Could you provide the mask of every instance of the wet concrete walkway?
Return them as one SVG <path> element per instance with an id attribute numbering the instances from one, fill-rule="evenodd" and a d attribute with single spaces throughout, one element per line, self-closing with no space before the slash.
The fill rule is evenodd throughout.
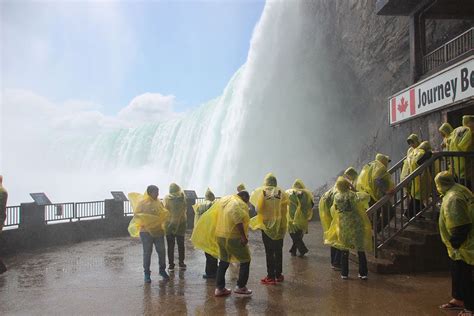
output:
<path id="1" fill-rule="evenodd" d="M 213 296 L 214 282 L 202 280 L 205 259 L 202 253 L 193 249 L 189 240 L 186 245 L 186 262 L 189 268 L 185 271 L 176 271 L 169 282 L 161 281 L 157 274 L 157 258 L 155 254 L 152 260 L 152 282 L 149 286 L 143 283 L 141 243 L 130 238 L 121 238 L 93 241 L 62 247 L 41 250 L 10 257 L 6 261 L 10 270 L 0 277 L 0 315 L 161 315 L 389 315 L 457 315 L 440 311 L 437 306 L 449 300 L 450 284 L 448 273 L 412 275 L 380 275 L 370 274 L 368 282 L 357 279 L 357 267 L 352 262 L 349 281 L 341 281 L 338 272 L 332 271 L 329 264 L 329 249 L 321 243 L 321 229 L 319 223 L 311 223 L 310 234 L 304 237 L 310 252 L 306 258 L 290 257 L 288 253 L 290 238 L 285 238 L 284 267 L 285 283 L 275 286 L 264 286 L 259 284 L 259 279 L 266 274 L 264 251 L 260 233 L 252 232 L 250 241 L 253 258 L 248 286 L 255 292 L 250 298 L 233 295 L 227 298 L 217 298 Z M 227 277 L 229 287 L 234 287 L 237 274 L 236 269 L 229 269 Z"/>

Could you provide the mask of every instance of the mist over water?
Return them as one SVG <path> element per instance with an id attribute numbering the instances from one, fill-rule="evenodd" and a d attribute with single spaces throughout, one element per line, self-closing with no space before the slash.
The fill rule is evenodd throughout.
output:
<path id="1" fill-rule="evenodd" d="M 357 123 L 351 120 L 349 106 L 353 97 L 353 88 L 341 83 L 345 77 L 324 44 L 324 33 L 330 31 L 319 29 L 311 2 L 267 2 L 261 18 L 254 31 L 247 61 L 230 80 L 221 96 L 202 105 L 194 110 L 168 120 L 129 128 L 76 128 L 72 126 L 61 126 L 60 130 L 46 117 L 29 118 L 23 132 L 18 126 L 26 118 L 5 114 L 8 119 L 4 134 L 5 141 L 2 151 L 5 183 L 10 192 L 10 204 L 27 201 L 29 192 L 45 191 L 55 202 L 109 198 L 109 190 L 143 191 L 147 185 L 153 183 L 161 187 L 161 195 L 167 193 L 169 182 L 175 182 L 187 189 L 195 189 L 201 196 L 209 185 L 219 195 L 232 193 L 240 182 L 244 182 L 250 190 L 260 185 L 266 172 L 274 172 L 282 188 L 288 188 L 296 178 L 301 178 L 311 190 L 332 177 L 356 158 L 355 152 L 362 139 Z"/>

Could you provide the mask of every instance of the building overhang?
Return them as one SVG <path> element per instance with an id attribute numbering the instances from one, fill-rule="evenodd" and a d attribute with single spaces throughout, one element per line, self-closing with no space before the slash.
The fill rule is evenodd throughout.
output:
<path id="1" fill-rule="evenodd" d="M 392 16 L 411 16 L 417 13 L 422 12 L 425 19 L 474 19 L 474 0 L 394 0 L 376 0 L 376 9 L 377 15 Z"/>

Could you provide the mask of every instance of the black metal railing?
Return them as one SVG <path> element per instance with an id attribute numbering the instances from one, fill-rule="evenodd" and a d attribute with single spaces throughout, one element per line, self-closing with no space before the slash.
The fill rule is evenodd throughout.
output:
<path id="1" fill-rule="evenodd" d="M 421 165 L 404 179 L 397 182 L 393 192 L 384 196 L 367 210 L 367 213 L 372 222 L 374 243 L 374 255 L 377 256 L 377 252 L 381 249 L 391 240 L 402 232 L 416 220 L 422 217 L 424 213 L 431 210 L 435 212 L 439 209 L 437 205 L 440 199 L 434 183 L 434 178 L 438 172 L 447 170 L 451 172 L 457 181 L 472 190 L 473 181 L 472 176 L 474 169 L 474 152 L 440 152 L 438 153 L 433 153 L 432 157 Z M 393 175 L 396 169 L 400 169 L 401 165 L 397 164 L 397 168 L 391 167 Z M 460 172 L 464 164 L 464 174 Z"/>
<path id="2" fill-rule="evenodd" d="M 474 50 L 474 28 L 471 28 L 433 51 L 424 56 L 423 57 L 423 73 L 426 73 L 443 65 L 469 52 Z"/>
<path id="3" fill-rule="evenodd" d="M 47 223 L 59 221 L 73 221 L 76 217 L 76 212 L 75 203 L 55 203 L 46 205 L 45 206 L 45 222 Z"/>
<path id="4" fill-rule="evenodd" d="M 6 218 L 4 223 L 4 227 L 9 227 L 13 228 L 18 226 L 20 222 L 20 206 L 7 206 L 6 211 Z"/>
<path id="5" fill-rule="evenodd" d="M 97 217 L 104 218 L 105 214 L 105 202 L 103 201 L 94 201 L 90 202 L 79 202 L 75 203 L 75 217 L 79 220 L 85 218 L 95 218 Z"/>
<path id="6" fill-rule="evenodd" d="M 123 204 L 124 214 L 125 216 L 129 216 L 133 215 L 133 211 L 131 206 L 130 201 L 124 201 Z"/>

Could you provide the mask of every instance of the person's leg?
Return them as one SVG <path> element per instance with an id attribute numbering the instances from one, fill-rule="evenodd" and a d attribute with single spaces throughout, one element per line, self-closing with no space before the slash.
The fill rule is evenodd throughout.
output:
<path id="1" fill-rule="evenodd" d="M 170 268 L 174 268 L 174 253 L 175 239 L 175 235 L 173 235 L 169 234 L 171 235 L 166 235 L 167 244 L 168 260 L 168 261 Z"/>
<path id="2" fill-rule="evenodd" d="M 184 236 L 176 236 L 177 244 L 178 248 L 179 264 L 181 266 L 186 266 L 184 265 L 185 253 Z"/>
<path id="3" fill-rule="evenodd" d="M 221 260 L 219 263 L 217 272 L 216 281 L 216 288 L 220 290 L 224 289 L 226 284 L 225 281 L 225 275 L 227 270 L 229 266 L 229 262 L 226 262 Z"/>
<path id="4" fill-rule="evenodd" d="M 470 311 L 474 311 L 474 303 L 472 277 L 472 266 L 461 260 L 459 260 L 459 264 L 460 278 L 462 281 L 462 286 L 464 298 L 464 305 L 465 309 Z"/>
<path id="5" fill-rule="evenodd" d="M 143 249 L 143 266 L 145 277 L 145 282 L 149 282 L 151 281 L 150 276 L 151 270 L 150 272 L 151 256 L 152 252 L 153 242 L 152 238 L 150 234 L 146 232 L 140 232 L 140 238 L 142 243 Z"/>
<path id="6" fill-rule="evenodd" d="M 367 261 L 365 252 L 361 251 L 358 252 L 359 266 L 359 276 L 364 277 L 366 277 L 368 274 Z"/>
<path id="7" fill-rule="evenodd" d="M 159 236 L 154 238 L 154 241 L 155 249 L 158 255 L 158 259 L 159 269 L 160 273 L 165 272 L 166 268 L 166 256 L 165 245 L 164 236 Z"/>
<path id="8" fill-rule="evenodd" d="M 341 276 L 344 277 L 348 277 L 349 273 L 348 263 L 349 251 L 347 250 L 342 250 L 340 251 L 341 257 Z"/>
<path id="9" fill-rule="evenodd" d="M 238 278 L 237 285 L 239 288 L 243 288 L 246 287 L 248 280 L 249 276 L 249 272 L 250 262 L 246 262 L 244 263 L 240 263 L 239 277 Z"/>
<path id="10" fill-rule="evenodd" d="M 462 302 L 464 302 L 464 296 L 463 279 L 462 270 L 460 266 L 459 261 L 451 260 L 450 259 L 451 266 L 450 264 L 451 269 L 452 285 L 452 297 L 456 300 Z"/>
<path id="11" fill-rule="evenodd" d="M 296 256 L 297 246 L 297 241 L 296 243 L 297 237 L 296 233 L 290 233 L 290 236 L 292 240 L 292 246 L 289 251 L 290 252 L 292 256 Z"/>
<path id="12" fill-rule="evenodd" d="M 207 253 L 205 253 L 206 259 L 205 275 L 211 277 L 216 275 L 218 267 L 218 260 Z"/>
<path id="13" fill-rule="evenodd" d="M 275 262 L 274 267 L 275 265 L 275 277 L 277 278 L 281 278 L 282 276 L 282 263 L 283 239 L 279 239 L 281 240 L 275 240 L 273 241 L 275 252 L 274 258 Z"/>
<path id="14" fill-rule="evenodd" d="M 262 230 L 262 237 L 265 249 L 266 257 L 267 273 L 267 277 L 273 279 L 275 278 L 274 256 L 274 251 L 271 238 L 269 238 Z"/>
<path id="15" fill-rule="evenodd" d="M 302 256 L 308 252 L 308 249 L 304 243 L 303 239 L 304 235 L 304 232 L 300 230 L 300 231 L 297 232 L 298 234 L 297 244 L 298 248 L 299 251 L 301 256 Z"/>

